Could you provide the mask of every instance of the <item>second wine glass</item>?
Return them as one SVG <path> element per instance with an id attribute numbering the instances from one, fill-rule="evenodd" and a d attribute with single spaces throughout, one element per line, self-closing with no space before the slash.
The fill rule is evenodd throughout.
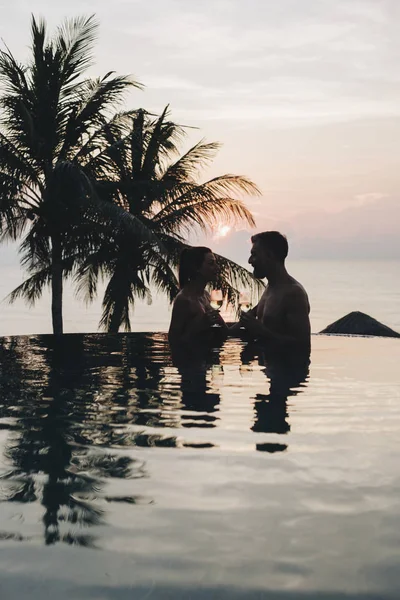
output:
<path id="1" fill-rule="evenodd" d="M 240 311 L 244 313 L 247 313 L 250 309 L 251 311 L 252 305 L 250 299 L 250 295 L 246 292 L 242 292 L 240 295 L 239 301 Z"/>
<path id="2" fill-rule="evenodd" d="M 220 310 L 223 304 L 223 295 L 221 290 L 212 290 L 210 296 L 210 306 L 216 310 Z"/>

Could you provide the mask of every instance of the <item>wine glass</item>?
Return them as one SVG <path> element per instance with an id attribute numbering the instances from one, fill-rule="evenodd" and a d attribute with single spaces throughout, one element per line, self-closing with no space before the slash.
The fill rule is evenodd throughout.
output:
<path id="1" fill-rule="evenodd" d="M 252 307 L 252 305 L 250 301 L 250 297 L 248 293 L 243 291 L 240 295 L 239 301 L 240 311 L 244 313 L 247 313 Z"/>
<path id="2" fill-rule="evenodd" d="M 212 308 L 216 310 L 220 310 L 223 304 L 223 295 L 221 290 L 213 290 L 211 291 L 210 300 L 210 304 Z"/>

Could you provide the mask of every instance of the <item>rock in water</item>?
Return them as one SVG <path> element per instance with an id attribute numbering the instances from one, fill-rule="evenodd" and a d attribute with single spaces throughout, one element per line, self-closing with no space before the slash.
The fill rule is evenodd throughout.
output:
<path id="1" fill-rule="evenodd" d="M 319 333 L 332 334 L 363 335 L 385 337 L 389 337 L 400 338 L 400 334 L 392 329 L 366 314 L 358 311 L 354 311 L 346 315 L 340 319 L 329 325 Z"/>

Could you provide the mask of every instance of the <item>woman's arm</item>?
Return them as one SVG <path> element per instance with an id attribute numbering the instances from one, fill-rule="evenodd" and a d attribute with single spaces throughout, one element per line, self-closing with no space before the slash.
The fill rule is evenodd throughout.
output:
<path id="1" fill-rule="evenodd" d="M 170 344 L 180 344 L 188 342 L 204 331 L 209 329 L 213 319 L 211 313 L 205 313 L 199 310 L 198 314 L 194 314 L 193 307 L 193 303 L 187 298 L 183 296 L 178 296 L 174 303 L 168 337 Z M 216 311 L 212 311 L 214 314 Z"/>

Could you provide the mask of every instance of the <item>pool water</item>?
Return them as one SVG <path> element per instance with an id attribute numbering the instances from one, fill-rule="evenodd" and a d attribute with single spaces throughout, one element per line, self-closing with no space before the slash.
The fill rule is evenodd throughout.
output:
<path id="1" fill-rule="evenodd" d="M 128 599 L 254 598 L 279 599 L 398 598 L 400 593 L 400 345 L 398 340 L 314 335 L 310 369 L 267 363 L 254 349 L 235 339 L 213 352 L 207 368 L 179 370 L 172 365 L 165 334 L 73 335 L 58 339 L 51 336 L 1 338 L 0 343 L 0 586 L 1 599 Z"/>

